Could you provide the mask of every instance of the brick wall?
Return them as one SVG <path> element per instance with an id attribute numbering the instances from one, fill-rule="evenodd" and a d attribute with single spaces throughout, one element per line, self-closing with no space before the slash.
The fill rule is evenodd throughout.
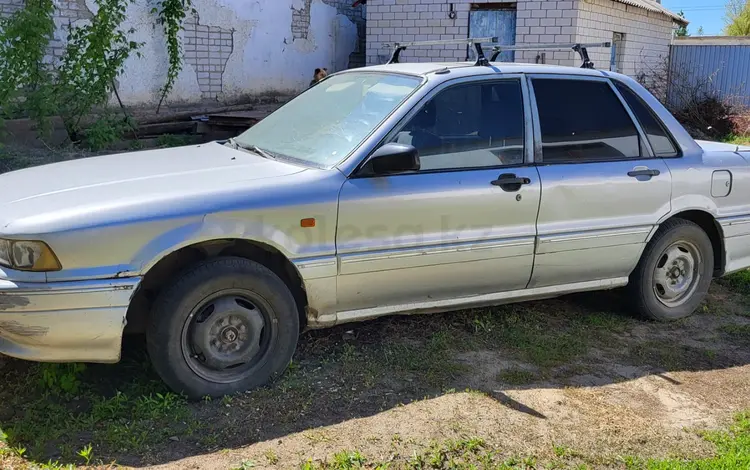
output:
<path id="1" fill-rule="evenodd" d="M 517 3 L 517 17 L 516 44 L 532 44 L 571 43 L 576 42 L 579 0 L 552 1 L 538 1 L 522 0 Z M 523 62 L 536 63 L 539 56 L 539 62 L 550 64 L 570 66 L 577 65 L 576 54 L 572 51 L 517 51 L 516 56 L 516 62 Z"/>
<path id="2" fill-rule="evenodd" d="M 557 1 L 517 0 L 517 16 L 516 44 L 595 42 L 613 41 L 613 32 L 625 33 L 622 72 L 633 75 L 640 71 L 643 63 L 654 63 L 658 58 L 667 56 L 672 35 L 672 20 L 666 16 L 609 0 L 565 0 Z M 386 43 L 444 39 L 468 38 L 469 12 L 472 4 L 493 2 L 474 0 L 453 0 L 457 18 L 448 18 L 449 0 L 369 0 L 367 14 L 367 64 L 385 63 L 391 51 L 382 47 Z M 408 49 L 401 54 L 405 61 L 466 60 L 466 46 L 434 46 Z M 544 52 L 544 63 L 579 67 L 581 59 L 572 51 L 516 51 L 516 62 L 536 62 Z M 596 67 L 609 69 L 610 49 L 603 48 L 588 50 Z"/>
<path id="3" fill-rule="evenodd" d="M 55 57 L 62 57 L 65 47 L 64 42 L 66 33 L 61 27 L 81 19 L 90 19 L 93 15 L 86 5 L 84 0 L 59 0 L 55 2 L 56 9 L 53 17 L 56 27 L 53 38 L 48 47 L 48 53 L 47 60 L 51 61 Z M 24 7 L 25 0 L 0 0 L 0 16 L 6 17 L 11 15 L 16 11 Z"/>
<path id="4" fill-rule="evenodd" d="M 609 0 L 589 0 L 580 2 L 577 37 L 577 42 L 589 42 L 612 41 L 614 32 L 625 33 L 622 55 L 622 68 L 620 72 L 633 76 L 642 71 L 652 70 L 655 65 L 668 57 L 673 31 L 673 21 L 667 16 Z M 592 50 L 588 51 L 597 68 L 609 69 L 610 53 L 608 49 Z"/>
<path id="5" fill-rule="evenodd" d="M 365 6 L 352 7 L 354 0 L 322 0 L 325 4 L 336 7 L 338 13 L 347 16 L 352 22 L 356 24 L 358 32 L 358 48 L 351 54 L 349 62 L 349 68 L 365 66 L 366 35 Z M 294 39 L 302 38 L 307 39 L 310 27 L 310 11 L 312 0 L 304 0 L 302 8 L 298 9 L 292 8 L 292 33 Z"/>
<path id="6" fill-rule="evenodd" d="M 368 0 L 367 9 L 367 65 L 385 63 L 390 55 L 391 50 L 383 47 L 384 44 L 399 42 L 468 38 L 469 11 L 471 3 L 486 3 L 488 0 L 453 0 L 456 19 L 449 18 L 449 2 L 445 0 Z M 438 46 L 409 49 L 402 52 L 401 56 L 404 61 L 415 62 L 447 61 L 466 60 L 466 47 L 458 45 L 452 46 Z"/>

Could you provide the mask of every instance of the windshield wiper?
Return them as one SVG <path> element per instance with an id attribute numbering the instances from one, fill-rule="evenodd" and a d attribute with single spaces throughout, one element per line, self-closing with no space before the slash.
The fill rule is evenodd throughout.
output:
<path id="1" fill-rule="evenodd" d="M 227 142 L 232 148 L 237 149 L 241 149 L 249 151 L 271 160 L 276 160 L 276 157 L 264 150 L 255 145 L 243 145 L 238 142 L 233 138 L 229 138 Z"/>

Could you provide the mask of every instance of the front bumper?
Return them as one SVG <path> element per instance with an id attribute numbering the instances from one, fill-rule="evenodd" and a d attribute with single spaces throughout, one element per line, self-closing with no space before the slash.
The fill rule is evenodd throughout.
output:
<path id="1" fill-rule="evenodd" d="M 117 362 L 120 358 L 122 334 L 130 301 L 140 282 L 140 278 L 115 279 L 48 283 L 21 283 L 0 279 L 0 353 L 13 357 L 35 361 L 52 362 Z"/>

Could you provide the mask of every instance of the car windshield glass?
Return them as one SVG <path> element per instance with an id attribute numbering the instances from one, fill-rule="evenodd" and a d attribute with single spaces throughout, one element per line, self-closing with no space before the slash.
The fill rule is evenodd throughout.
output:
<path id="1" fill-rule="evenodd" d="M 294 99 L 237 137 L 235 142 L 243 148 L 256 147 L 281 158 L 285 157 L 305 162 L 313 166 L 331 166 L 343 160 L 408 96 L 420 85 L 421 79 L 401 75 L 360 72 L 352 72 L 330 77 Z"/>

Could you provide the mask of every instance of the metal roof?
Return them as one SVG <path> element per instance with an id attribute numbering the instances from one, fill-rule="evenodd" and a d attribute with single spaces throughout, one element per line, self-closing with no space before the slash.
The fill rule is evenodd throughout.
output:
<path id="1" fill-rule="evenodd" d="M 663 14 L 670 17 L 677 22 L 685 25 L 689 24 L 688 20 L 669 10 L 655 0 L 613 0 L 621 3 L 633 6 L 654 12 Z"/>

